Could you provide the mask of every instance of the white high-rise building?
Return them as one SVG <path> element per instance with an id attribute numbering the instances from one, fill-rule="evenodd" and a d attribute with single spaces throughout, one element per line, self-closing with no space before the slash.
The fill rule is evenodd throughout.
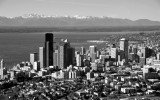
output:
<path id="1" fill-rule="evenodd" d="M 96 53 L 96 46 L 93 45 L 89 47 L 90 54 Z"/>
<path id="2" fill-rule="evenodd" d="M 82 63 L 81 59 L 81 55 L 79 54 L 78 54 L 76 56 L 76 64 L 77 66 L 81 66 L 81 61 Z"/>
<path id="3" fill-rule="evenodd" d="M 84 55 L 86 51 L 84 47 L 81 47 L 81 54 Z"/>
<path id="4" fill-rule="evenodd" d="M 160 53 L 157 53 L 156 56 L 157 56 L 157 60 L 160 60 Z"/>
<path id="5" fill-rule="evenodd" d="M 111 48 L 111 58 L 115 58 L 116 60 L 117 53 L 117 49 L 115 48 Z"/>
<path id="6" fill-rule="evenodd" d="M 44 49 L 44 47 L 39 47 L 39 56 L 40 68 L 43 68 L 44 66 L 45 60 L 44 59 L 44 54 L 45 56 L 44 52 L 45 54 Z"/>
<path id="7" fill-rule="evenodd" d="M 30 62 L 33 66 L 35 64 L 33 63 L 37 61 L 37 53 L 31 53 L 30 56 Z"/>
<path id="8" fill-rule="evenodd" d="M 2 59 L 0 63 L 0 79 L 3 79 L 4 77 L 4 71 L 3 73 L 4 69 L 3 71 L 4 67 L 4 60 Z"/>
<path id="9" fill-rule="evenodd" d="M 41 70 L 40 69 L 40 62 L 34 62 L 33 69 L 37 71 Z"/>

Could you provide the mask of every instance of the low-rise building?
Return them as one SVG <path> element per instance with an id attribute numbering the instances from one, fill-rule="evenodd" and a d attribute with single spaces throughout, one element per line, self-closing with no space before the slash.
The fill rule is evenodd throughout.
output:
<path id="1" fill-rule="evenodd" d="M 132 87 L 121 87 L 121 91 L 122 93 L 129 94 L 136 93 L 136 89 Z"/>
<path id="2" fill-rule="evenodd" d="M 93 72 L 88 72 L 86 75 L 88 80 L 89 79 L 94 78 L 94 73 Z"/>

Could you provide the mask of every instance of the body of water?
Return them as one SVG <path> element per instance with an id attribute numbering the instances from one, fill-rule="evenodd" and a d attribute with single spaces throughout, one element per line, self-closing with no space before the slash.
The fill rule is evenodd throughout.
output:
<path id="1" fill-rule="evenodd" d="M 33 52 L 37 52 L 38 54 L 38 48 L 44 46 L 45 33 L 0 33 L 0 59 L 4 59 L 5 63 L 5 65 L 7 68 L 12 67 L 18 63 L 19 63 L 23 61 L 29 61 L 29 54 Z M 71 45 L 72 46 L 76 48 L 77 50 L 80 49 L 81 46 L 87 47 L 90 45 L 94 45 L 92 44 L 87 43 L 87 40 L 98 40 L 106 36 L 107 33 L 105 32 L 89 32 L 91 33 L 85 32 L 77 32 L 79 33 L 74 32 L 70 33 L 71 32 L 53 32 L 54 36 L 58 39 L 55 39 L 55 42 L 58 42 L 60 38 L 66 39 L 66 38 L 70 41 Z"/>

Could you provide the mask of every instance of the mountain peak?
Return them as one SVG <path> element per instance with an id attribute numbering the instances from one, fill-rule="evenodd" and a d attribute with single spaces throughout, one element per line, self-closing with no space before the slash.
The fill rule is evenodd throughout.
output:
<path id="1" fill-rule="evenodd" d="M 56 18 L 57 16 L 57 18 L 61 17 L 70 18 L 83 19 L 93 18 L 91 17 L 93 16 L 86 16 L 76 15 L 72 16 L 68 15 L 63 16 L 53 15 L 55 16 L 51 15 L 53 16 L 48 16 L 41 14 L 41 15 L 33 13 L 31 14 L 26 14 L 22 16 L 18 16 L 24 18 L 48 18 L 46 17 Z"/>
<path id="2" fill-rule="evenodd" d="M 45 27 L 50 27 L 67 26 L 101 26 L 160 26 L 160 22 L 158 21 L 153 21 L 146 19 L 141 19 L 133 21 L 128 19 L 124 19 L 108 17 L 103 16 L 99 17 L 87 16 L 82 16 L 78 15 L 72 16 L 65 15 L 67 16 L 46 16 L 42 14 L 43 15 L 36 14 L 32 13 L 34 14 L 26 14 L 22 16 L 11 18 L 4 17 L 0 17 L 0 26 L 27 26 L 31 27 L 33 26 L 40 27 L 44 26 Z"/>
<path id="3" fill-rule="evenodd" d="M 42 14 L 42 15 L 37 14 L 33 13 L 31 14 L 26 14 L 20 17 L 25 18 L 44 18 L 49 17 L 51 16 L 46 16 Z"/>

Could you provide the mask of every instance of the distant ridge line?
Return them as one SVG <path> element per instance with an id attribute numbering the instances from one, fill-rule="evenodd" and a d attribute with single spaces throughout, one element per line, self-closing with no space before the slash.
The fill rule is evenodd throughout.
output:
<path id="1" fill-rule="evenodd" d="M 146 19 L 141 19 L 133 21 L 134 20 L 126 19 L 115 18 L 107 17 L 102 17 L 82 16 L 75 16 L 71 17 L 69 16 L 55 17 L 51 16 L 49 17 L 37 15 L 32 15 L 29 17 L 25 17 L 21 16 L 12 18 L 2 17 L 0 15 L 0 27 L 4 26 L 25 27 L 59 27 L 92 27 L 99 27 L 103 26 L 108 27 L 118 27 L 135 26 L 160 26 L 160 21 L 153 21 Z"/>

